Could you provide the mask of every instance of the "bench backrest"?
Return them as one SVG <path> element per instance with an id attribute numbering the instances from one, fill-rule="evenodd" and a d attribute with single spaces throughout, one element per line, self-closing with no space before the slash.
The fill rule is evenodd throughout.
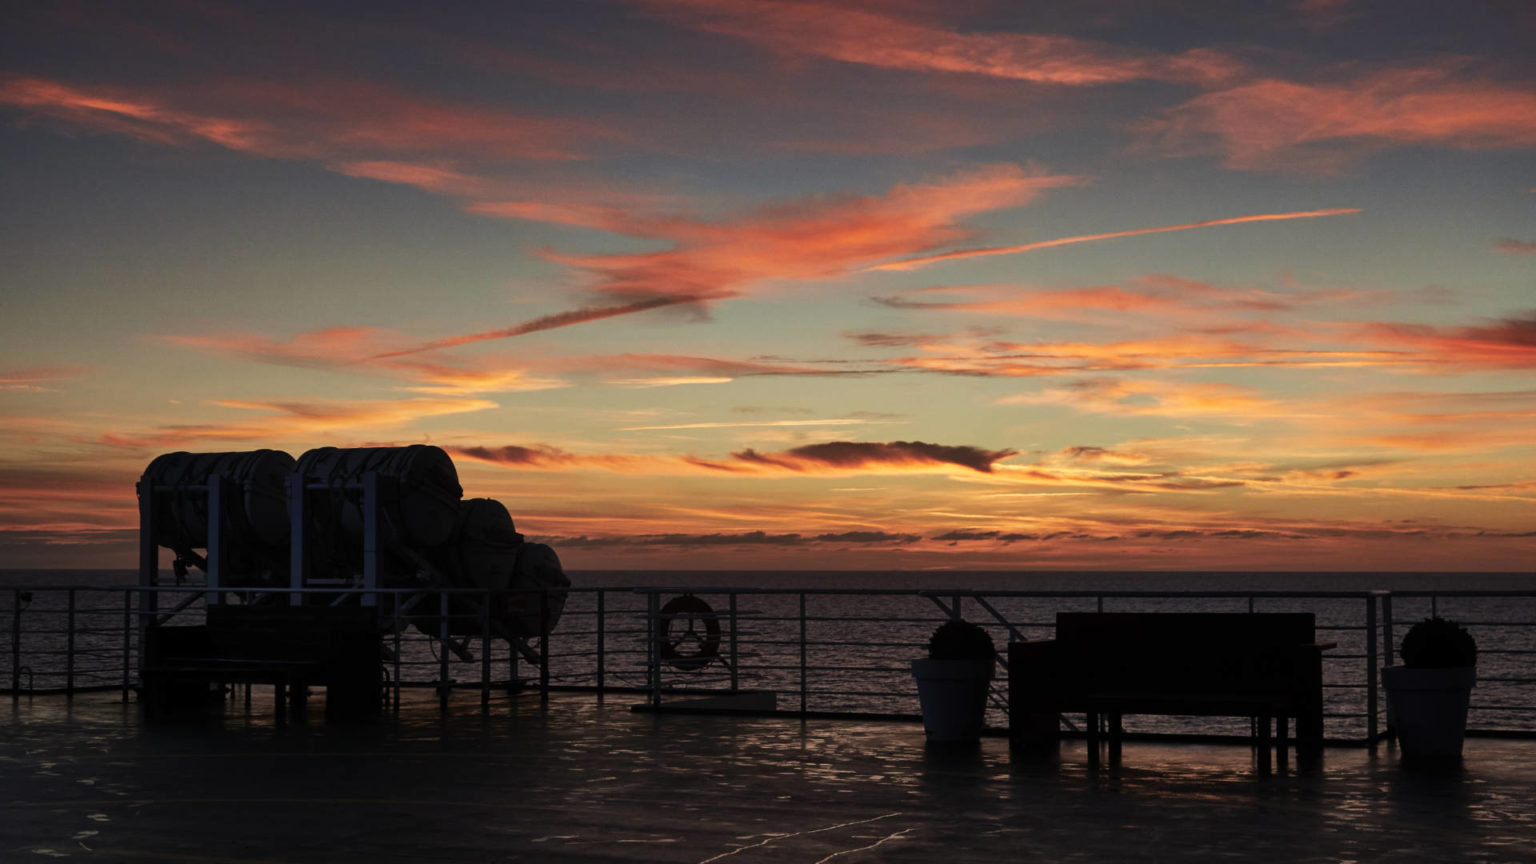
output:
<path id="1" fill-rule="evenodd" d="M 1315 617 L 1309 613 L 1058 613 L 1056 641 L 1060 667 L 1058 684 L 1067 691 L 1130 690 L 1169 694 L 1239 694 L 1286 691 L 1307 685 L 1300 670 L 1298 648 L 1315 642 Z"/>
<path id="2" fill-rule="evenodd" d="M 378 656 L 379 630 L 377 609 L 366 607 L 292 606 L 281 604 L 266 606 L 221 605 L 207 607 L 207 620 L 210 637 L 222 656 L 241 659 L 321 661 L 333 659 L 337 654 L 360 650 Z"/>

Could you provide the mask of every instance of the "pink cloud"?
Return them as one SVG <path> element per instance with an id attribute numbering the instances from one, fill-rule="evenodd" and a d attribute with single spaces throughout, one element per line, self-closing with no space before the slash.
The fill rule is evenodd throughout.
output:
<path id="1" fill-rule="evenodd" d="M 1495 242 L 1493 248 L 1497 251 L 1515 254 L 1530 255 L 1536 255 L 1536 241 L 1522 241 L 1511 238 L 1502 238 Z"/>
<path id="2" fill-rule="evenodd" d="M 716 223 L 671 218 L 632 216 L 614 210 L 566 207 L 486 205 L 480 211 L 603 227 L 621 233 L 673 241 L 673 248 L 655 252 L 614 255 L 548 255 L 586 274 L 589 289 L 600 297 L 618 301 L 587 306 L 506 327 L 437 339 L 385 356 L 454 347 L 673 306 L 703 307 L 708 302 L 763 289 L 768 283 L 840 278 L 877 261 L 934 247 L 964 236 L 959 220 L 978 213 L 1024 205 L 1047 190 L 1079 184 L 1078 178 L 1042 173 L 1004 164 L 986 166 L 930 183 L 897 186 L 885 194 L 811 199 L 775 206 Z"/>
<path id="3" fill-rule="evenodd" d="M 420 167 L 403 179 L 399 156 L 429 153 L 440 159 L 446 156 L 564 161 L 581 157 L 577 146 L 614 139 L 615 133 L 588 120 L 529 115 L 496 108 L 453 104 L 376 84 L 339 81 L 313 81 L 301 86 L 270 82 L 233 81 L 211 82 L 186 90 L 67 84 L 39 78 L 11 77 L 0 81 L 0 102 L 85 128 L 172 146 L 207 142 L 238 151 L 281 159 L 339 159 L 354 174 L 397 175 L 394 182 L 439 183 L 455 179 L 453 170 L 439 168 L 437 176 Z M 357 159 L 366 154 L 390 159 Z"/>
<path id="4" fill-rule="evenodd" d="M 1367 340 L 1401 350 L 1415 351 L 1426 365 L 1464 366 L 1503 369 L 1521 369 L 1536 368 L 1536 311 L 1523 314 L 1472 325 L 1446 326 L 1392 323 L 1378 323 L 1360 327 L 1360 335 Z"/>
<path id="5" fill-rule="evenodd" d="M 641 0 L 640 5 L 674 22 L 700 30 L 741 39 L 783 55 L 812 56 L 848 63 L 904 71 L 973 75 L 1000 79 L 1066 85 L 1098 85 L 1141 80 L 1159 80 L 1205 84 L 1229 78 L 1241 70 L 1240 64 L 1216 50 L 1195 50 L 1172 56 L 1056 35 L 1025 33 L 982 33 L 948 29 L 932 22 L 892 16 L 884 6 L 880 12 L 839 5 L 771 0 Z"/>
<path id="6" fill-rule="evenodd" d="M 1225 155 L 1227 167 L 1251 170 L 1294 167 L 1335 168 L 1346 158 L 1381 146 L 1421 144 L 1471 150 L 1526 148 L 1536 145 L 1536 94 L 1529 82 L 1509 84 L 1461 77 L 1451 66 L 1428 66 L 1410 69 L 1390 69 L 1339 83 L 1307 84 L 1267 78 L 1199 96 L 1143 127 L 1145 134 L 1173 152 L 1201 152 L 1213 148 Z"/>

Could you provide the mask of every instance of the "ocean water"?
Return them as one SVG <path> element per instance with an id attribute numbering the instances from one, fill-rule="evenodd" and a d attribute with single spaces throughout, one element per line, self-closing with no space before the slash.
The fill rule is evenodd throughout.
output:
<path id="1" fill-rule="evenodd" d="M 1329 736 L 1362 738 L 1368 729 L 1369 683 L 1413 621 L 1435 613 L 1463 622 L 1478 640 L 1480 685 L 1474 694 L 1473 728 L 1536 730 L 1536 677 L 1529 668 L 1536 653 L 1536 574 L 1089 572 L 1050 571 L 916 572 L 844 571 L 749 572 L 723 571 L 577 571 L 563 617 L 549 643 L 551 685 L 643 689 L 658 683 L 667 691 L 746 689 L 773 692 L 781 709 L 911 715 L 918 710 L 908 661 L 924 655 L 928 636 L 948 613 L 919 589 L 1004 592 L 979 600 L 962 598 L 962 615 L 986 626 L 999 646 L 1013 638 L 1051 638 L 1056 611 L 1301 611 L 1315 614 L 1321 641 L 1336 643 L 1324 661 Z M 136 658 L 125 653 L 124 623 L 131 620 L 122 592 L 110 588 L 134 583 L 133 571 L 2 571 L 0 575 L 0 688 L 14 678 L 24 687 L 59 688 L 68 679 L 68 586 L 76 586 L 73 653 L 75 686 L 120 686 L 126 669 L 131 679 Z M 649 666 L 647 607 L 653 593 L 658 604 L 690 592 L 712 606 L 719 629 L 718 657 L 697 669 Z M 408 627 L 398 635 L 400 662 L 385 671 L 404 686 L 432 684 L 445 676 L 463 687 L 481 681 L 480 639 L 467 639 L 465 657 L 443 656 L 436 641 Z M 1134 717 L 1127 726 L 1154 731 L 1242 732 L 1237 721 Z M 536 678 L 537 670 L 493 641 L 490 679 Z M 1380 624 L 1385 604 L 1360 592 L 1392 591 L 1393 644 L 1389 650 Z M 1005 725 L 1006 681 L 999 679 L 990 721 Z M 1377 613 L 1377 655 L 1370 656 L 1369 606 Z M 174 623 L 198 623 L 201 604 L 193 603 Z M 1504 592 L 1479 596 L 1418 596 L 1423 592 Z M 20 585 L 33 587 L 31 599 L 18 606 Z M 179 596 L 161 598 L 161 609 L 173 608 Z M 1286 592 L 1286 596 L 1251 596 L 1245 592 Z M 1377 701 L 1378 720 L 1385 717 L 1384 699 Z M 701 620 L 696 633 L 709 636 Z M 1019 596 L 1005 592 L 1050 592 Z"/>

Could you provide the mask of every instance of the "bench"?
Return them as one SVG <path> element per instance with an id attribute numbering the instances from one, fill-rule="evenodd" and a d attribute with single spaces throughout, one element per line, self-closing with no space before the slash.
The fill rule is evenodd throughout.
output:
<path id="1" fill-rule="evenodd" d="M 145 706 L 152 715 L 163 713 L 175 703 L 206 697 L 209 685 L 225 683 L 273 684 L 277 717 L 303 718 L 309 686 L 326 685 L 326 720 L 341 722 L 366 719 L 378 713 L 381 697 L 381 644 L 376 609 L 361 607 L 321 607 L 212 605 L 207 608 L 206 626 L 155 626 L 147 632 L 141 676 Z"/>
<path id="2" fill-rule="evenodd" d="M 1310 756 L 1320 752 L 1323 737 L 1321 652 L 1329 646 L 1317 643 L 1312 613 L 1058 613 L 1055 640 L 1009 644 L 1010 730 L 1015 745 L 1028 749 L 1055 742 L 1061 713 L 1084 713 L 1090 767 L 1098 768 L 1101 718 L 1107 719 L 1110 760 L 1119 761 L 1124 714 L 1250 717 L 1260 774 L 1270 772 L 1270 722 L 1275 720 L 1280 754 L 1285 759 L 1288 719 L 1295 718 L 1298 755 Z"/>

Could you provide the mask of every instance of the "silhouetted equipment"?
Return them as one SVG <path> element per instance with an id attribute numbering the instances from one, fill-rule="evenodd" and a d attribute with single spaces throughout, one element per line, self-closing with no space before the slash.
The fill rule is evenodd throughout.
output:
<path id="1" fill-rule="evenodd" d="M 1066 711 L 1086 714 L 1090 766 L 1098 767 L 1099 717 L 1108 717 L 1110 758 L 1118 761 L 1123 714 L 1151 714 L 1248 717 L 1253 721 L 1260 773 L 1268 773 L 1270 764 L 1270 719 L 1278 721 L 1279 750 L 1285 754 L 1287 718 L 1296 718 L 1298 752 L 1307 757 L 1320 752 L 1323 735 L 1321 651 L 1332 645 L 1316 643 L 1312 613 L 1057 613 L 1055 640 L 1009 643 L 1010 721 L 1013 741 L 1026 748 L 1040 746 L 1039 736 L 1056 735 L 1058 715 Z"/>
<path id="2" fill-rule="evenodd" d="M 562 614 L 569 582 L 553 550 L 544 544 L 526 542 L 504 505 L 494 499 L 468 499 L 459 504 L 457 524 L 450 539 L 435 550 L 431 559 L 455 587 L 478 588 L 504 593 L 493 594 L 492 618 L 514 636 L 531 636 L 553 629 Z M 461 598 L 450 598 L 449 634 L 456 635 L 480 635 L 481 626 Z M 429 610 L 411 618 L 424 632 L 438 633 L 438 618 Z"/>
<path id="3" fill-rule="evenodd" d="M 147 630 L 195 630 L 187 627 L 161 628 L 155 591 L 140 592 L 145 669 L 160 697 L 198 679 L 263 681 L 291 689 L 321 682 L 350 701 L 359 690 L 378 694 L 379 634 L 408 622 L 442 643 L 443 652 L 469 658 L 473 636 L 503 640 L 527 660 L 541 662 L 526 640 L 547 637 L 561 617 L 569 583 L 552 548 L 523 540 L 504 505 L 489 499 L 461 500 L 462 490 L 452 458 L 438 447 L 315 448 L 296 460 L 278 450 L 210 454 L 170 453 L 153 460 L 140 481 L 140 584 L 157 587 L 160 546 L 173 549 L 178 584 L 190 566 L 205 571 L 208 632 L 151 634 Z M 366 619 L 373 642 L 350 639 L 345 650 L 336 641 Z M 356 659 L 370 654 L 373 670 L 365 675 Z M 297 649 L 270 647 L 258 649 L 266 638 Z M 225 606 L 232 591 L 243 599 L 240 607 Z M 328 608 L 362 609 L 343 613 L 316 611 Z"/>
<path id="4" fill-rule="evenodd" d="M 309 532 L 304 563 L 306 579 L 343 578 L 366 571 L 365 550 L 369 549 L 370 518 L 378 520 L 375 539 L 380 553 L 378 584 L 398 585 L 414 577 L 425 551 L 448 540 L 454 531 L 462 491 L 452 459 L 441 449 L 423 444 L 396 448 L 316 448 L 299 457 L 296 473 L 304 482 L 305 531 Z M 370 473 L 376 485 L 376 511 L 370 509 L 367 486 Z"/>
<path id="5" fill-rule="evenodd" d="M 176 552 L 174 567 L 179 578 L 192 566 L 207 571 L 209 562 L 193 550 L 210 548 L 210 538 L 216 536 L 229 565 L 224 576 L 228 584 L 248 587 L 269 584 L 287 571 L 289 525 L 286 484 L 295 467 L 295 460 L 286 452 L 264 449 L 244 452 L 208 453 L 172 452 L 157 457 L 147 467 L 138 486 L 142 506 L 150 506 L 149 521 L 154 542 Z M 210 508 L 220 509 L 217 529 L 211 528 Z M 221 480 L 224 486 L 223 494 L 213 487 Z"/>

